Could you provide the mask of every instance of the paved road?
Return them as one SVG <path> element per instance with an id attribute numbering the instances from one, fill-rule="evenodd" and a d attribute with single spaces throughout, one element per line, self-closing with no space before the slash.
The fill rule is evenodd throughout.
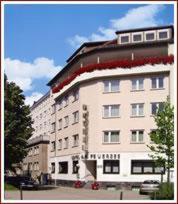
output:
<path id="1" fill-rule="evenodd" d="M 23 190 L 23 199 L 26 200 L 120 200 L 120 191 L 118 190 L 98 190 L 82 189 L 78 189 L 66 187 L 57 187 L 59 188 L 48 190 L 28 191 Z M 128 191 L 124 190 L 123 193 L 123 200 L 148 200 L 150 196 L 144 195 L 139 195 L 139 193 L 135 191 Z M 5 194 L 5 200 L 20 200 L 20 191 L 6 191 Z"/>

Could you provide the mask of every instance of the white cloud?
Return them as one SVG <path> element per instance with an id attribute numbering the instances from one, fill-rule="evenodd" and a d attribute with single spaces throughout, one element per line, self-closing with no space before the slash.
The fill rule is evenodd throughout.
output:
<path id="1" fill-rule="evenodd" d="M 55 66 L 53 60 L 46 58 L 42 57 L 40 58 L 36 58 L 32 63 L 26 62 L 21 61 L 17 59 L 11 60 L 13 59 L 7 58 L 5 60 L 5 72 L 7 75 L 9 81 L 12 81 L 19 85 L 22 90 L 24 91 L 31 90 L 34 88 L 33 85 L 33 81 L 34 79 L 38 79 L 45 78 L 50 79 L 61 70 L 62 67 L 60 66 Z"/>
<path id="2" fill-rule="evenodd" d="M 38 92 L 34 92 L 30 95 L 32 96 L 27 96 L 25 99 L 25 104 L 28 105 L 32 106 L 34 102 L 35 101 L 39 100 L 43 95 L 43 94 Z"/>
<path id="3" fill-rule="evenodd" d="M 114 19 L 110 19 L 110 24 L 108 28 L 100 27 L 98 28 L 97 33 L 93 33 L 89 36 L 88 37 L 77 35 L 76 35 L 68 40 L 71 46 L 75 47 L 73 48 L 78 48 L 81 44 L 87 41 L 100 41 L 113 39 L 116 37 L 115 32 L 118 30 L 136 28 L 151 26 L 155 26 L 159 24 L 161 22 L 160 20 L 156 18 L 158 13 L 164 8 L 164 6 L 160 4 L 152 4 L 150 5 L 141 6 L 139 7 L 130 9 L 122 18 Z"/>

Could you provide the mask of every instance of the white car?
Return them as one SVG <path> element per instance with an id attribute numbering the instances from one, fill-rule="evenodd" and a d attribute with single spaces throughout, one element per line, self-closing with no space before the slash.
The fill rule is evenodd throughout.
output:
<path id="1" fill-rule="evenodd" d="M 146 180 L 141 184 L 140 188 L 140 192 L 139 190 L 140 194 L 147 193 L 151 193 L 159 190 L 160 182 L 156 180 Z"/>

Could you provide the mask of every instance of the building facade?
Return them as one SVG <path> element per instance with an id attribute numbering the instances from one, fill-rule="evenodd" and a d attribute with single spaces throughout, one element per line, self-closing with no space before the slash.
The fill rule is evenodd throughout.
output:
<path id="1" fill-rule="evenodd" d="M 34 131 L 32 136 L 28 141 L 28 154 L 24 160 L 23 161 L 23 170 L 24 174 L 29 174 L 35 179 L 43 173 L 44 174 L 48 173 L 48 166 L 49 158 L 48 160 L 49 150 L 49 143 L 51 131 L 51 107 L 52 99 L 50 95 L 50 92 L 46 94 L 31 106 L 31 116 L 33 123 L 32 128 L 33 126 Z"/>
<path id="2" fill-rule="evenodd" d="M 104 184 L 109 182 L 120 183 L 136 183 L 141 182 L 147 179 L 152 179 L 161 180 L 161 173 L 166 179 L 166 172 L 164 168 L 155 166 L 149 155 L 151 150 L 146 146 L 151 144 L 149 133 L 156 129 L 154 118 L 156 111 L 169 96 L 173 104 L 174 92 L 174 66 L 173 62 L 174 46 L 174 30 L 173 26 L 164 26 L 160 27 L 154 27 L 121 31 L 116 32 L 116 39 L 108 41 L 94 42 L 85 43 L 78 49 L 74 53 L 67 61 L 66 65 L 48 84 L 51 88 L 45 108 L 48 106 L 51 110 L 50 114 L 47 113 L 50 129 L 44 131 L 44 126 L 30 139 L 36 141 L 37 136 L 46 132 L 48 136 L 49 144 L 45 143 L 48 155 L 39 160 L 46 162 L 45 171 L 51 174 L 52 178 L 56 184 L 72 183 L 77 180 L 86 181 L 98 181 Z M 36 117 L 41 114 L 37 104 L 32 110 L 33 113 L 32 118 L 38 122 L 38 125 L 34 124 L 35 129 L 40 126 L 41 120 L 38 121 Z M 29 144 L 29 148 L 35 148 L 35 141 Z"/>
<path id="3" fill-rule="evenodd" d="M 59 183 L 77 180 L 87 181 L 112 182 L 131 182 L 129 183 L 141 182 L 146 179 L 161 179 L 161 172 L 166 179 L 165 169 L 160 167 L 156 167 L 149 156 L 150 151 L 147 145 L 151 144 L 149 133 L 156 128 L 153 116 L 169 95 L 173 100 L 173 39 L 173 26 L 160 27 L 129 30 L 116 32 L 117 38 L 112 41 L 85 43 L 67 60 L 67 65 L 49 83 L 54 100 L 52 122 L 52 133 L 50 140 L 49 170 L 52 174 L 52 178 Z"/>

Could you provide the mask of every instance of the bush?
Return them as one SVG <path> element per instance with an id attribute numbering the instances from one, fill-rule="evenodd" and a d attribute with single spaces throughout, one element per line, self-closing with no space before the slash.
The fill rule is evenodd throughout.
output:
<path id="1" fill-rule="evenodd" d="M 151 194 L 151 199 L 154 200 L 154 199 L 159 200 L 173 200 L 174 198 L 174 187 L 173 183 L 164 183 L 160 184 L 160 186 L 159 191 L 155 192 Z"/>

